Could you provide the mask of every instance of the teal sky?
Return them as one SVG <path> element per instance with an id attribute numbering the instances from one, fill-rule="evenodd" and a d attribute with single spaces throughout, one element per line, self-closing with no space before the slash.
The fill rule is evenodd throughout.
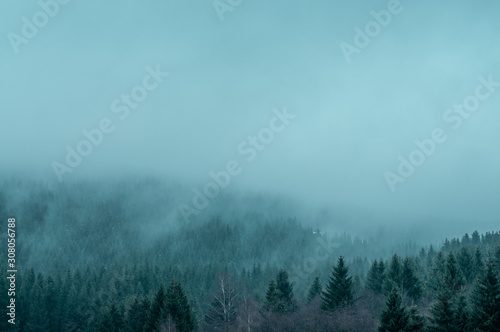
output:
<path id="1" fill-rule="evenodd" d="M 8 33 L 22 36 L 23 16 L 30 20 L 42 9 L 36 1 L 8 1 L 0 3 L 0 169 L 4 175 L 25 174 L 58 184 L 51 162 L 65 162 L 66 146 L 75 147 L 84 137 L 81 131 L 97 128 L 100 120 L 109 117 L 116 127 L 71 174 L 64 174 L 65 182 L 88 177 L 140 174 L 181 180 L 190 186 L 203 186 L 209 179 L 208 172 L 222 170 L 230 159 L 240 161 L 243 171 L 231 180 L 231 188 L 285 194 L 315 205 L 336 204 L 402 214 L 440 216 L 474 222 L 485 227 L 498 226 L 500 187 L 500 87 L 473 112 L 456 131 L 442 118 L 445 111 L 474 93 L 480 75 L 500 82 L 500 3 L 493 1 L 459 1 L 401 0 L 400 11 L 348 64 L 338 44 L 345 42 L 353 45 L 356 25 L 363 29 L 373 18 L 370 12 L 388 9 L 388 1 L 283 1 L 245 0 L 225 14 L 222 22 L 211 1 L 72 1 L 59 7 L 58 12 L 15 52 Z M 390 190 L 383 173 L 397 171 L 400 155 L 406 158 L 416 147 L 413 141 L 429 138 L 434 128 L 442 128 L 449 138 L 403 183 L 397 184 L 395 192 Z M 238 144 L 267 126 L 275 109 L 286 107 L 296 118 L 249 164 L 238 152 Z M 147 73 L 146 67 L 159 67 L 170 74 L 123 121 L 109 108 L 114 100 L 141 83 Z"/>

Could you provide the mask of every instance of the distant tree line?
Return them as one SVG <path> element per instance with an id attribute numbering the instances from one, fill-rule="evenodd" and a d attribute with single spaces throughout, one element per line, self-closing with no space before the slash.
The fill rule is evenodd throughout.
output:
<path id="1" fill-rule="evenodd" d="M 337 256 L 328 273 L 310 274 L 310 286 L 299 293 L 292 282 L 287 268 L 268 265 L 264 269 L 261 262 L 255 262 L 250 269 L 237 269 L 216 264 L 217 256 L 200 268 L 173 265 L 139 264 L 122 262 L 107 266 L 98 266 L 53 273 L 37 272 L 31 267 L 18 275 L 16 325 L 14 329 L 5 319 L 0 322 L 0 330 L 39 331 L 277 331 L 483 331 L 500 331 L 500 235 L 495 232 L 481 236 L 475 232 L 471 239 L 467 235 L 461 240 L 446 241 L 441 249 L 424 248 L 417 254 L 403 257 L 395 254 L 389 259 L 378 259 L 373 261 L 364 275 L 355 274 L 344 256 Z M 6 306 L 8 300 L 6 292 L 0 292 L 0 302 Z M 217 221 L 214 228 L 232 230 Z M 0 279 L 0 289 L 7 289 L 6 280 Z"/>

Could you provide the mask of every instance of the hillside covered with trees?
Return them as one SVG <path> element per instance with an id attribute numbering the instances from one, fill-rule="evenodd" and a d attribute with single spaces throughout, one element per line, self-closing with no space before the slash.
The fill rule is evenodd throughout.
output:
<path id="1" fill-rule="evenodd" d="M 64 192 L 40 185 L 23 197 L 0 192 L 0 210 L 3 216 L 16 213 L 18 258 L 21 268 L 17 281 L 16 330 L 24 331 L 335 331 L 498 331 L 500 326 L 500 232 L 480 234 L 476 231 L 459 238 L 447 239 L 439 246 L 418 246 L 414 243 L 384 244 L 384 239 L 362 239 L 345 234 L 329 234 L 301 224 L 301 220 L 273 218 L 255 212 L 242 214 L 234 219 L 216 215 L 203 222 L 183 223 L 174 229 L 151 234 L 134 227 L 134 219 L 139 218 L 129 196 L 111 191 L 103 194 L 103 187 L 90 185 L 86 190 L 98 192 L 91 200 L 85 193 Z M 8 305 L 7 292 L 1 292 L 1 305 Z M 12 329 L 5 321 L 0 321 L 0 331 Z M 159 214 L 157 210 L 145 211 L 147 219 Z M 0 280 L 0 289 L 8 289 L 7 280 Z M 1 239 L 6 246 L 6 232 L 2 232 Z M 6 261 L 1 268 L 7 270 Z"/>

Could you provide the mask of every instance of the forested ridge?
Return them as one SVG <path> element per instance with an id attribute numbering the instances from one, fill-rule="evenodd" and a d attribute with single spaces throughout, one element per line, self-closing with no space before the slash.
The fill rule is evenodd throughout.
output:
<path id="1" fill-rule="evenodd" d="M 418 246 L 412 242 L 384 244 L 385 239 L 362 239 L 344 234 L 330 234 L 301 224 L 301 220 L 290 218 L 270 218 L 256 212 L 243 214 L 236 220 L 223 216 L 213 216 L 202 222 L 180 223 L 174 230 L 147 232 L 149 225 L 134 225 L 133 220 L 139 219 L 126 195 L 96 193 L 85 201 L 78 199 L 87 196 L 68 192 L 66 196 L 40 185 L 23 197 L 0 192 L 0 213 L 5 216 L 16 214 L 18 235 L 16 239 L 20 272 L 16 284 L 16 329 L 24 331 L 193 331 L 426 331 L 498 331 L 500 327 L 500 233 L 495 231 L 482 234 L 475 231 L 460 238 L 447 239 L 439 246 Z M 0 330 L 13 330 L 4 318 L 0 323 Z M 7 306 L 7 293 L 2 291 L 1 304 Z M 144 211 L 149 219 L 157 215 L 158 211 Z M 8 289 L 7 280 L 1 279 L 0 289 Z M 6 235 L 3 231 L 0 237 L 6 248 Z M 6 262 L 2 261 L 1 268 L 7 270 Z"/>

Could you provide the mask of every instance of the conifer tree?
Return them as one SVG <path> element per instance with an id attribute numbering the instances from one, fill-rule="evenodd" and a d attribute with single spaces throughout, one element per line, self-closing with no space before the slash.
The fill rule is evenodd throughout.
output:
<path id="1" fill-rule="evenodd" d="M 310 302 L 315 298 L 318 296 L 321 296 L 322 289 L 322 285 L 321 284 L 318 276 L 316 276 L 313 282 L 310 287 L 308 292 L 307 301 Z"/>
<path id="2" fill-rule="evenodd" d="M 417 275 L 416 269 L 412 260 L 408 257 L 406 257 L 403 262 L 401 273 L 401 281 L 402 287 L 405 293 L 415 302 L 416 302 L 421 298 L 422 294 L 422 289 L 420 280 Z"/>
<path id="3" fill-rule="evenodd" d="M 145 317 L 147 317 L 147 312 L 139 301 L 137 296 L 131 304 L 127 312 L 126 325 L 126 331 L 130 332 L 137 331 L 143 331 Z"/>
<path id="4" fill-rule="evenodd" d="M 164 318 L 164 311 L 166 296 L 163 284 L 159 284 L 161 285 L 156 293 L 147 316 L 147 321 L 144 330 L 147 332 L 152 332 L 158 330 L 162 319 Z"/>
<path id="5" fill-rule="evenodd" d="M 402 270 L 399 256 L 396 254 L 394 254 L 390 261 L 388 269 L 386 273 L 386 277 L 383 286 L 383 294 L 389 294 L 392 290 L 393 286 L 395 285 L 399 288 L 403 287 L 402 286 Z"/>
<path id="6" fill-rule="evenodd" d="M 269 282 L 268 289 L 266 293 L 266 298 L 264 304 L 264 310 L 266 311 L 277 312 L 278 310 L 279 300 L 278 293 L 274 279 L 271 279 Z"/>
<path id="7" fill-rule="evenodd" d="M 445 285 L 453 294 L 456 294 L 464 284 L 464 278 L 455 259 L 453 252 L 450 252 L 446 260 L 445 269 L 444 279 Z"/>
<path id="8" fill-rule="evenodd" d="M 494 265 L 491 256 L 487 262 L 485 270 L 481 276 L 477 280 L 471 295 L 471 319 L 472 327 L 478 331 L 500 331 L 500 286 L 499 281 L 494 271 Z"/>
<path id="9" fill-rule="evenodd" d="M 431 306 L 431 312 L 432 316 L 430 320 L 432 321 L 433 326 L 430 327 L 430 331 L 439 332 L 448 332 L 454 331 L 455 323 L 455 313 L 451 299 L 452 295 L 450 289 L 445 286 L 439 288 L 436 298 L 437 302 Z"/>
<path id="10" fill-rule="evenodd" d="M 124 326 L 123 318 L 122 316 L 122 312 L 120 311 L 115 303 L 112 303 L 111 307 L 110 308 L 109 314 L 113 328 L 111 331 L 117 331 L 115 332 L 121 331 Z"/>
<path id="11" fill-rule="evenodd" d="M 338 308 L 350 305 L 353 301 L 353 283 L 352 278 L 349 274 L 348 268 L 345 264 L 343 256 L 340 256 L 338 260 L 337 265 L 333 267 L 332 274 L 329 278 L 328 284 L 326 285 L 325 289 L 322 293 L 322 300 L 321 309 L 329 311 L 333 311 Z"/>
<path id="12" fill-rule="evenodd" d="M 402 307 L 402 300 L 397 287 L 393 287 L 387 299 L 386 304 L 386 308 L 382 312 L 380 318 L 380 325 L 378 329 L 379 332 L 396 332 L 407 331 L 410 323 L 410 318 L 408 313 L 405 307 Z"/>
<path id="13" fill-rule="evenodd" d="M 371 290 L 377 294 L 380 294 L 382 291 L 382 286 L 379 269 L 379 265 L 377 260 L 375 260 L 372 264 L 367 274 L 366 287 L 366 288 Z"/>
<path id="14" fill-rule="evenodd" d="M 417 312 L 417 307 L 414 305 L 408 309 L 409 319 L 409 321 L 407 329 L 407 331 L 411 332 L 424 331 L 425 325 L 425 317 Z"/>
<path id="15" fill-rule="evenodd" d="M 187 298 L 182 287 L 176 280 L 172 279 L 172 280 L 167 290 L 166 303 L 166 311 L 167 315 L 171 316 L 174 323 L 177 328 L 180 332 L 186 332 L 195 330 L 197 326 L 194 314 Z"/>
<path id="16" fill-rule="evenodd" d="M 454 320 L 452 330 L 459 331 L 469 331 L 469 314 L 465 295 L 462 294 L 458 295 L 455 305 Z"/>
<path id="17" fill-rule="evenodd" d="M 482 273 L 485 267 L 485 265 L 483 261 L 483 255 L 479 247 L 476 247 L 476 249 L 474 255 L 474 270 L 476 274 L 476 277 Z"/>
<path id="18" fill-rule="evenodd" d="M 458 253 L 457 256 L 457 262 L 459 266 L 461 272 L 464 277 L 466 283 L 472 283 L 475 277 L 474 268 L 473 258 L 470 252 L 468 247 L 462 247 Z"/>
<path id="19" fill-rule="evenodd" d="M 283 269 L 278 272 L 276 282 L 276 286 L 279 302 L 279 312 L 284 313 L 288 313 L 292 312 L 296 310 L 297 306 L 296 299 L 295 301 L 293 290 L 293 286 L 289 280 L 288 273 Z"/>

